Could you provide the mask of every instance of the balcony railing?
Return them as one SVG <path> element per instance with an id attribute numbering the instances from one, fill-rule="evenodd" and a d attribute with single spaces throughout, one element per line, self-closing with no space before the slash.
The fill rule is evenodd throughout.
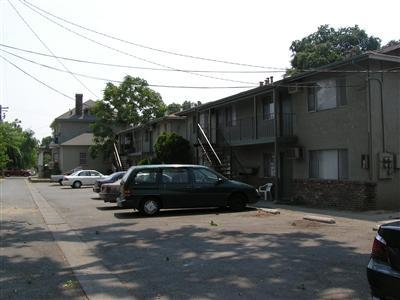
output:
<path id="1" fill-rule="evenodd" d="M 236 120 L 227 125 L 218 128 L 219 133 L 223 135 L 224 139 L 229 143 L 255 143 L 271 139 L 271 142 L 275 135 L 275 114 L 268 114 L 262 119 L 255 121 L 254 118 L 244 118 Z M 293 124 L 294 114 L 285 113 L 279 115 L 279 122 L 280 130 L 279 137 L 289 137 L 293 136 Z"/>

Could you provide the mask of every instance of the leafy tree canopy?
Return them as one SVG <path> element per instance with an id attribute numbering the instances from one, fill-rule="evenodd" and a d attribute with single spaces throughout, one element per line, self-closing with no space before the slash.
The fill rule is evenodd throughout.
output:
<path id="1" fill-rule="evenodd" d="M 34 132 L 30 130 L 23 130 L 20 125 L 21 121 L 16 119 L 12 122 L 0 122 L 0 168 L 14 167 L 23 168 L 30 168 L 35 166 L 38 146 L 38 140 L 34 138 Z"/>
<path id="2" fill-rule="evenodd" d="M 172 103 L 167 106 L 167 114 L 172 114 L 178 112 L 182 110 L 182 105 L 181 105 L 178 103 Z"/>
<path id="3" fill-rule="evenodd" d="M 389 41 L 386 45 L 382 46 L 382 49 L 388 47 L 400 44 L 400 39 L 398 40 L 393 40 Z"/>
<path id="4" fill-rule="evenodd" d="M 163 163 L 191 163 L 191 151 L 190 142 L 182 137 L 173 132 L 165 132 L 159 136 L 154 146 L 156 155 L 158 160 Z"/>
<path id="5" fill-rule="evenodd" d="M 295 75 L 303 70 L 307 70 L 338 61 L 342 60 L 349 54 L 359 54 L 366 51 L 379 49 L 381 41 L 378 37 L 368 36 L 366 32 L 357 25 L 353 27 L 344 27 L 336 30 L 328 25 L 321 25 L 317 31 L 302 39 L 293 41 L 290 47 L 290 51 L 292 52 L 291 69 L 287 70 L 286 76 Z"/>
<path id="6" fill-rule="evenodd" d="M 112 150 L 112 145 L 114 141 L 116 132 L 129 126 L 134 126 L 155 118 L 161 117 L 165 114 L 166 108 L 160 94 L 151 89 L 146 81 L 138 77 L 126 76 L 121 84 L 117 86 L 112 83 L 107 83 L 102 100 L 96 102 L 95 106 L 91 109 L 91 113 L 97 117 L 97 121 L 92 126 L 94 137 L 95 145 L 91 147 L 91 154 L 94 158 L 98 155 L 99 151 L 103 152 L 105 156 L 109 156 Z"/>
<path id="7" fill-rule="evenodd" d="M 40 146 L 45 148 L 49 148 L 49 146 L 53 139 L 52 136 L 49 136 L 42 138 L 42 140 L 40 144 Z"/>

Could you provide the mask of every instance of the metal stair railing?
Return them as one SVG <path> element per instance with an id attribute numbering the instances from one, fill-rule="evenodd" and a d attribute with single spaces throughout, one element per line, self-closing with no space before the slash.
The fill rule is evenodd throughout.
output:
<path id="1" fill-rule="evenodd" d="M 207 151 L 204 146 L 199 137 L 198 140 L 198 141 L 201 147 L 207 158 L 207 159 L 212 166 L 213 163 L 208 154 Z"/>
<path id="2" fill-rule="evenodd" d="M 197 123 L 198 127 L 199 128 L 201 133 L 202 133 L 202 136 L 206 139 L 204 140 L 208 143 L 207 144 L 210 148 L 211 149 L 214 156 L 217 160 L 220 166 L 221 165 L 222 165 L 221 159 L 219 157 L 214 148 L 211 144 L 204 131 L 199 123 Z M 203 149 L 204 151 L 204 146 Z"/>

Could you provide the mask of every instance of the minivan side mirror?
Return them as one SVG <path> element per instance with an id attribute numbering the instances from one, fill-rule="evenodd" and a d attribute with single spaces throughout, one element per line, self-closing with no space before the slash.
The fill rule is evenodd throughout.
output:
<path id="1" fill-rule="evenodd" d="M 224 181 L 224 179 L 220 177 L 217 179 L 216 185 L 217 183 L 217 185 L 223 183 Z"/>

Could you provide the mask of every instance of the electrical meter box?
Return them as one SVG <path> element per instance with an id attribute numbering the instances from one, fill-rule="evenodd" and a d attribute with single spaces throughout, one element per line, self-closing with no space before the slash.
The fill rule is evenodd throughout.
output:
<path id="1" fill-rule="evenodd" d="M 378 173 L 379 179 L 390 179 L 393 177 L 394 167 L 394 157 L 393 153 L 383 152 L 382 152 L 378 154 L 378 158 L 379 168 Z"/>

